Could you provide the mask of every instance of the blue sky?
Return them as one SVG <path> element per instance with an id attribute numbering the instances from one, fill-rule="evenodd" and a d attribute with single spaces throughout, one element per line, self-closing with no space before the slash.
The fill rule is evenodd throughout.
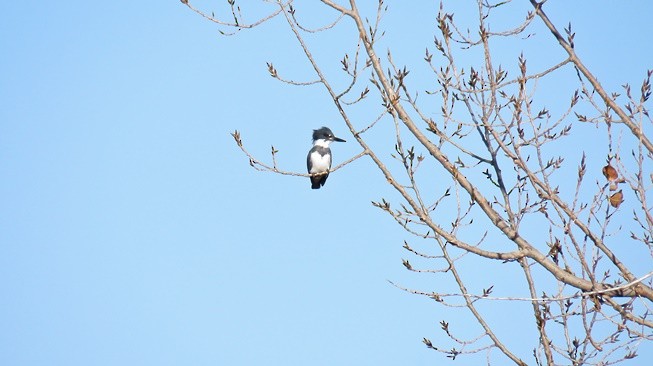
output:
<path id="1" fill-rule="evenodd" d="M 456 321 L 456 315 L 426 299 L 404 293 L 389 284 L 387 280 L 432 291 L 431 280 L 406 272 L 400 260 L 409 256 L 401 247 L 408 236 L 369 201 L 396 197 L 367 160 L 359 160 L 331 176 L 324 189 L 312 192 L 307 178 L 289 177 L 253 171 L 228 134 L 238 128 L 249 150 L 265 159 L 272 144 L 280 150 L 279 162 L 285 169 L 303 172 L 312 129 L 326 124 L 344 139 L 352 139 L 324 91 L 318 87 L 298 88 L 283 85 L 270 78 L 264 63 L 271 61 L 294 78 L 313 78 L 286 26 L 279 20 L 233 37 L 220 36 L 217 28 L 175 1 L 45 2 L 5 1 L 0 10 L 0 212 L 0 359 L 2 365 L 309 365 L 398 364 L 423 365 L 446 361 L 422 345 L 422 337 L 437 339 L 440 320 Z M 651 59 L 650 36 L 645 32 L 653 6 L 647 2 L 550 1 L 550 16 L 560 28 L 572 20 L 579 52 L 609 91 L 617 91 L 624 82 L 639 86 Z M 420 60 L 434 33 L 417 31 L 433 26 L 435 4 L 419 11 L 388 0 L 387 41 L 399 58 Z M 360 152 L 351 142 L 334 146 L 336 163 Z M 338 42 L 319 45 L 317 58 L 343 53 Z M 549 51 L 534 46 L 532 65 Z M 551 44 L 550 36 L 541 30 L 538 38 Z M 510 280 L 498 270 L 497 281 Z"/>

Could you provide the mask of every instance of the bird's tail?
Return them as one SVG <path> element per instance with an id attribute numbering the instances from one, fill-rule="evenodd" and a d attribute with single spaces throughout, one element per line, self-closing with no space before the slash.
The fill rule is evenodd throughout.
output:
<path id="1" fill-rule="evenodd" d="M 322 186 L 320 177 L 312 177 L 311 180 L 311 188 L 314 189 L 318 189 Z"/>

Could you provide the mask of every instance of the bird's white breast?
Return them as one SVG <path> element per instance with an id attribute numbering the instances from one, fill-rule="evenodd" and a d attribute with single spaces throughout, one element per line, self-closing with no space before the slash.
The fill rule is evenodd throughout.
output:
<path id="1" fill-rule="evenodd" d="M 331 154 L 322 155 L 318 152 L 313 152 L 310 157 L 312 165 L 311 168 L 310 173 L 315 173 L 324 172 L 329 170 L 331 165 Z"/>

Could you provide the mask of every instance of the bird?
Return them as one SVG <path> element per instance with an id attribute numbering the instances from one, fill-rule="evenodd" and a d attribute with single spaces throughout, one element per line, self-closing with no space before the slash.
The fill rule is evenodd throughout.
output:
<path id="1" fill-rule="evenodd" d="M 310 177 L 312 189 L 318 189 L 324 185 L 328 177 L 332 162 L 331 150 L 329 146 L 332 141 L 347 142 L 343 139 L 336 137 L 330 129 L 326 127 L 321 127 L 321 128 L 314 130 L 312 136 L 313 146 L 309 151 L 307 158 L 307 169 L 309 174 L 324 173 L 324 174 L 313 176 Z"/>

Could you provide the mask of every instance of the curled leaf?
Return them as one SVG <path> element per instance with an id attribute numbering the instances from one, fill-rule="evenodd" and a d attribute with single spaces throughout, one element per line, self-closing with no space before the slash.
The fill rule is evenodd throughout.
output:
<path id="1" fill-rule="evenodd" d="M 612 207 L 617 208 L 624 202 L 622 190 L 621 190 L 609 196 L 609 202 Z"/>
<path id="2" fill-rule="evenodd" d="M 618 174 L 615 168 L 609 164 L 605 166 L 604 166 L 602 170 L 603 175 L 605 176 L 607 180 L 612 181 L 613 181 L 617 180 L 618 176 Z"/>

